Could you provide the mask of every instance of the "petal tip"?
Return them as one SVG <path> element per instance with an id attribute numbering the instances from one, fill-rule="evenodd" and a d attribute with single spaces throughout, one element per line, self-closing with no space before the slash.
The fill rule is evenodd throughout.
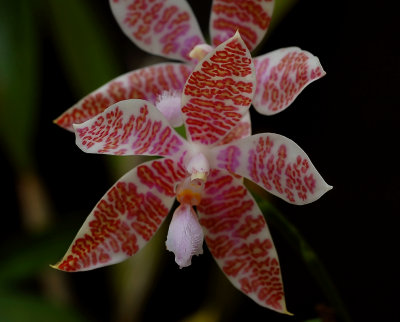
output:
<path id="1" fill-rule="evenodd" d="M 57 270 L 62 271 L 59 267 L 59 263 L 55 263 L 57 264 L 52 265 L 54 264 L 49 264 L 50 267 Z"/>

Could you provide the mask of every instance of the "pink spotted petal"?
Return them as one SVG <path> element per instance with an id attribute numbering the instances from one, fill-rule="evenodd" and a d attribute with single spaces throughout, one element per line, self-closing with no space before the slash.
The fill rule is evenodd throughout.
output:
<path id="1" fill-rule="evenodd" d="M 120 262 L 133 255 L 145 245 L 153 236 L 169 212 L 175 198 L 174 186 L 185 177 L 185 170 L 171 159 L 161 159 L 145 163 L 133 169 L 122 177 L 102 198 L 90 214 L 79 231 L 63 258 L 52 267 L 66 271 L 85 271 Z"/>
<path id="2" fill-rule="evenodd" d="M 230 144 L 214 148 L 210 156 L 211 167 L 216 168 L 225 169 L 231 172 L 249 179 L 263 187 L 271 193 L 281 198 L 290 203 L 301 205 L 315 201 L 319 198 L 332 187 L 327 184 L 315 168 L 306 154 L 298 145 L 286 137 L 276 134 L 268 133 L 264 133 L 245 138 Z"/>
<path id="3" fill-rule="evenodd" d="M 108 108 L 102 113 L 84 123 L 78 125 L 74 125 L 76 136 L 76 143 L 84 152 L 105 154 L 122 155 L 146 155 L 169 156 L 178 157 L 186 152 L 188 144 L 169 124 L 163 115 L 148 101 L 132 99 L 118 102 Z"/>
<path id="4" fill-rule="evenodd" d="M 232 129 L 236 127 L 250 106 L 255 89 L 255 74 L 251 56 L 240 36 L 237 32 L 234 36 L 210 52 L 196 67 L 187 80 L 182 98 L 182 111 L 189 140 L 206 145 L 216 144 L 226 136 Z"/>
<path id="5" fill-rule="evenodd" d="M 248 111 L 242 118 L 240 122 L 224 137 L 222 141 L 219 142 L 220 145 L 227 144 L 243 138 L 247 137 L 251 135 L 251 123 L 250 114 Z"/>
<path id="6" fill-rule="evenodd" d="M 56 119 L 54 122 L 58 125 L 68 130 L 73 131 L 73 124 L 78 124 L 86 121 L 102 112 L 111 105 L 119 101 L 129 99 L 146 99 L 154 104 L 160 95 L 167 91 L 175 91 L 181 93 L 192 68 L 184 64 L 178 63 L 163 63 L 132 71 L 116 78 L 104 85 L 82 99 Z"/>
<path id="7" fill-rule="evenodd" d="M 180 268 L 190 266 L 192 257 L 194 255 L 199 255 L 203 253 L 203 248 L 202 248 L 204 237 L 203 231 L 200 225 L 196 214 L 190 204 L 181 204 L 176 210 L 173 215 L 169 228 L 166 244 L 167 249 L 175 254 L 175 260 Z"/>
<path id="8" fill-rule="evenodd" d="M 250 51 L 254 49 L 264 37 L 266 33 L 270 23 L 275 0 L 213 0 L 212 10 L 210 20 L 210 33 L 212 42 L 215 47 L 234 35 L 234 33 L 238 30 Z"/>
<path id="9" fill-rule="evenodd" d="M 253 105 L 260 114 L 269 115 L 275 114 L 287 108 L 307 85 L 325 75 L 325 72 L 322 67 L 318 58 L 308 52 L 295 47 L 291 47 L 277 50 L 255 58 L 254 60 L 256 71 L 257 86 L 253 101 Z"/>
<path id="10" fill-rule="evenodd" d="M 110 5 L 113 13 L 118 23 L 123 31 L 139 48 L 150 53 L 163 56 L 172 59 L 187 61 L 191 60 L 188 55 L 195 45 L 205 42 L 196 19 L 190 7 L 186 1 L 180 0 L 110 0 Z"/>
<path id="11" fill-rule="evenodd" d="M 264 218 L 258 206 L 250 194 L 240 181 L 223 171 L 213 171 L 208 178 L 202 200 L 198 208 L 200 222 L 205 232 L 207 246 L 222 270 L 233 285 L 260 305 L 287 314 L 284 296 L 284 292 L 278 256 Z"/>

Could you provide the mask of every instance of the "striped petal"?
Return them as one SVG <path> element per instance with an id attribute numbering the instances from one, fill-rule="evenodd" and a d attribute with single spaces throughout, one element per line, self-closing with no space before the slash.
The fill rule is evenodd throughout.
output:
<path id="1" fill-rule="evenodd" d="M 52 267 L 66 271 L 83 271 L 113 264 L 120 262 L 131 256 L 141 249 L 153 236 L 169 212 L 175 198 L 174 188 L 176 183 L 184 179 L 185 171 L 181 166 L 169 158 L 147 162 L 133 169 L 122 177 L 103 197 L 95 207 L 84 223 L 61 261 Z"/>
<path id="2" fill-rule="evenodd" d="M 73 124 L 78 124 L 86 121 L 102 112 L 111 105 L 119 101 L 129 99 L 144 99 L 150 101 L 154 104 L 159 96 L 166 91 L 173 91 L 182 92 L 185 83 L 192 69 L 187 65 L 179 63 L 163 63 L 132 71 L 116 78 L 104 85 L 82 99 L 56 119 L 54 122 L 58 125 L 68 130 L 73 131 Z"/>
<path id="3" fill-rule="evenodd" d="M 250 106 L 255 89 L 255 74 L 251 56 L 239 34 L 237 34 L 213 50 L 198 64 L 187 80 L 182 98 L 182 111 L 187 133 L 189 140 L 206 145 L 216 144 L 226 136 L 232 129 L 236 127 Z"/>
<path id="4" fill-rule="evenodd" d="M 247 137 L 251 135 L 251 121 L 250 114 L 251 113 L 247 112 L 246 113 L 238 124 L 224 137 L 222 141 L 220 141 L 220 145 L 227 144 L 243 138 Z"/>
<path id="5" fill-rule="evenodd" d="M 143 50 L 153 54 L 163 56 L 172 59 L 187 61 L 191 60 L 188 55 L 195 45 L 205 42 L 196 19 L 190 7 L 186 1 L 178 0 L 110 0 L 110 5 L 113 13 L 118 23 L 123 31 L 137 46 Z"/>
<path id="6" fill-rule="evenodd" d="M 275 248 L 265 220 L 258 206 L 250 194 L 240 181 L 223 171 L 214 171 L 207 179 L 204 195 L 198 209 L 200 222 L 205 230 L 206 244 L 222 270 L 233 285 L 260 305 L 287 314 L 284 297 L 284 292 L 279 262 Z"/>
<path id="7" fill-rule="evenodd" d="M 305 87 L 313 81 L 318 79 L 325 75 L 325 72 L 320 64 L 319 59 L 308 52 L 295 47 L 291 47 L 277 50 L 255 58 L 254 60 L 256 71 L 256 77 L 257 83 L 256 92 L 253 101 L 253 105 L 258 112 L 265 115 L 270 115 L 278 113 L 288 107 Z"/>
<path id="8" fill-rule="evenodd" d="M 264 37 L 266 33 L 270 23 L 275 0 L 213 0 L 212 9 L 210 20 L 210 30 L 211 40 L 214 46 L 218 45 L 234 35 L 234 33 L 238 30 L 247 46 L 250 51 L 254 49 Z"/>
<path id="9" fill-rule="evenodd" d="M 188 144 L 169 124 L 163 115 L 150 103 L 146 101 L 133 99 L 119 102 L 109 107 L 102 113 L 84 123 L 78 125 L 74 125 L 76 136 L 76 143 L 84 152 L 105 154 L 122 155 L 145 155 L 172 156 L 176 157 L 183 154 L 187 149 Z"/>
<path id="10" fill-rule="evenodd" d="M 212 168 L 216 168 L 225 169 L 231 172 L 249 179 L 263 187 L 268 191 L 290 203 L 301 205 L 315 201 L 331 188 L 323 179 L 315 168 L 306 154 L 298 145 L 286 137 L 277 134 L 267 133 L 255 135 L 238 141 L 234 143 L 214 148 L 211 152 L 210 157 L 210 163 Z"/>

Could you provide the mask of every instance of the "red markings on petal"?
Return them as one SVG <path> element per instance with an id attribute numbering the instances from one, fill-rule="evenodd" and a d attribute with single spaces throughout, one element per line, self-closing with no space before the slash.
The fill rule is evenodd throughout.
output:
<path id="1" fill-rule="evenodd" d="M 69 109 L 54 121 L 58 125 L 68 130 L 73 131 L 72 124 L 80 124 L 101 113 L 108 107 L 113 104 L 122 100 L 131 99 L 145 99 L 153 103 L 155 103 L 158 96 L 162 94 L 164 91 L 173 90 L 178 92 L 182 91 L 187 78 L 191 72 L 191 68 L 183 64 L 175 63 L 165 63 L 139 69 L 120 76 L 91 93 Z"/>
<path id="2" fill-rule="evenodd" d="M 245 115 L 237 125 L 220 141 L 220 145 L 231 143 L 242 138 L 243 138 L 247 137 L 251 135 L 251 125 L 250 114 L 248 111 Z"/>
<path id="3" fill-rule="evenodd" d="M 140 182 L 149 188 L 155 188 L 160 192 L 171 197 L 175 196 L 175 187 L 171 186 L 171 182 L 175 182 L 186 175 L 186 172 L 182 165 L 178 165 L 174 165 L 172 160 L 167 160 L 157 161 L 153 161 L 152 168 L 145 165 L 141 165 L 137 167 L 137 174 Z"/>
<path id="4" fill-rule="evenodd" d="M 150 240 L 165 218 L 175 198 L 173 192 L 174 186 L 186 176 L 182 166 L 169 159 L 163 159 L 148 162 L 130 171 L 113 186 L 98 203 L 87 219 L 64 257 L 55 267 L 61 270 L 70 271 L 87 270 L 119 262 L 134 254 Z M 154 179 L 158 174 L 159 179 L 152 183 L 143 180 L 141 173 L 151 173 Z"/>
<path id="5" fill-rule="evenodd" d="M 110 3 L 113 13 L 123 32 L 140 48 L 155 55 L 159 55 L 174 59 L 190 61 L 189 53 L 196 44 L 205 43 L 196 19 L 190 7 L 185 1 L 167 0 L 127 0 L 129 1 L 113 2 Z"/>
<path id="6" fill-rule="evenodd" d="M 86 152 L 94 153 L 113 154 L 119 155 L 130 154 L 170 156 L 181 154 L 186 150 L 186 143 L 169 125 L 167 121 L 157 109 L 148 102 L 141 100 L 125 100 L 111 106 L 96 117 L 82 124 L 75 126 L 77 142 L 78 146 Z"/>
<path id="7" fill-rule="evenodd" d="M 253 50 L 263 38 L 269 26 L 271 19 L 274 4 L 273 0 L 256 1 L 252 0 L 214 0 L 212 8 L 210 27 L 210 31 L 212 42 L 215 46 L 227 40 L 228 38 L 233 36 L 236 31 L 239 31 L 249 50 Z"/>
<path id="8" fill-rule="evenodd" d="M 203 198 L 198 208 L 201 223 L 206 231 L 206 243 L 217 262 L 232 284 L 259 304 L 280 312 L 286 312 L 283 287 L 277 255 L 264 218 L 255 202 L 241 182 L 225 172 L 212 171 L 208 177 Z"/>
<path id="9" fill-rule="evenodd" d="M 298 48 L 293 47 L 291 48 L 286 48 L 274 51 L 254 59 L 255 63 L 257 83 L 256 93 L 254 97 L 253 104 L 258 112 L 263 114 L 270 115 L 280 112 L 291 104 L 300 92 L 311 82 L 325 75 L 318 58 L 309 53 Z"/>
<path id="10" fill-rule="evenodd" d="M 214 156 L 209 159 L 212 166 L 230 171 L 238 175 L 243 176 L 262 186 L 270 192 L 279 197 L 291 203 L 298 204 L 305 204 L 315 201 L 331 188 L 323 179 L 313 165 L 308 157 L 303 150 L 292 141 L 278 134 L 265 133 L 239 140 L 227 145 L 214 148 L 213 151 Z M 232 148 L 236 151 L 240 151 L 240 153 L 232 153 Z"/>
<path id="11" fill-rule="evenodd" d="M 184 94 L 182 98 L 182 111 L 187 128 L 187 132 L 192 141 L 208 145 L 216 143 L 225 137 L 233 128 L 237 126 L 251 103 L 254 90 L 254 71 L 250 54 L 243 42 L 237 34 L 226 42 L 218 47 L 212 52 L 196 67 L 194 71 L 188 79 L 184 89 Z"/>

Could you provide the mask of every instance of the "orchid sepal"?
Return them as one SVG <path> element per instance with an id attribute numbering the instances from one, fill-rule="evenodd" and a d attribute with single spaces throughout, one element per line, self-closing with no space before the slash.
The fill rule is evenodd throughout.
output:
<path id="1" fill-rule="evenodd" d="M 189 77 L 185 85 L 182 97 L 182 109 L 188 140 L 194 142 L 209 146 L 219 142 L 239 123 L 250 106 L 255 89 L 255 70 L 251 55 L 238 32 L 233 37 L 221 44 L 203 58 Z"/>
<path id="2" fill-rule="evenodd" d="M 288 107 L 308 84 L 322 77 L 326 74 L 318 58 L 310 53 L 297 47 L 289 47 L 276 50 L 254 58 L 254 62 L 256 71 L 256 81 L 257 79 L 256 91 L 252 102 L 254 107 L 260 114 L 269 115 L 273 115 L 282 111 Z"/>
<path id="3" fill-rule="evenodd" d="M 181 164 L 175 162 L 171 159 L 164 158 L 159 160 L 153 160 L 142 164 L 134 168 L 117 181 L 98 203 L 89 215 L 64 256 L 53 268 L 66 271 L 80 271 L 89 270 L 121 262 L 139 251 L 154 235 L 168 214 L 175 198 L 175 185 L 184 179 L 187 174 Z"/>
<path id="4" fill-rule="evenodd" d="M 288 313 L 286 308 L 283 285 L 278 256 L 264 218 L 257 204 L 241 180 L 235 178 L 225 171 L 212 170 L 208 178 L 202 200 L 198 208 L 200 223 L 204 228 L 206 244 L 221 269 L 233 285 L 260 305 L 282 313 Z"/>
<path id="5" fill-rule="evenodd" d="M 141 49 L 150 53 L 173 59 L 184 61 L 190 61 L 189 53 L 195 45 L 200 44 L 205 42 L 197 21 L 189 5 L 186 1 L 176 0 L 155 0 L 151 1 L 133 0 L 110 0 L 109 2 L 114 16 L 125 35 Z"/>
<path id="6" fill-rule="evenodd" d="M 333 188 L 324 181 L 305 152 L 293 141 L 281 135 L 272 133 L 264 133 L 255 135 L 236 141 L 233 143 L 213 148 L 210 158 L 210 164 L 211 168 L 216 168 L 223 169 L 235 174 L 246 178 L 256 183 L 271 193 L 290 203 L 299 205 L 308 204 L 320 198 L 323 194 Z"/>
<path id="7" fill-rule="evenodd" d="M 124 74 L 113 79 L 84 97 L 54 120 L 54 123 L 67 130 L 73 132 L 73 124 L 80 124 L 94 117 L 104 111 L 106 108 L 119 101 L 129 99 L 144 99 L 156 104 L 165 92 L 172 92 L 181 93 L 187 78 L 190 74 L 192 67 L 182 63 L 162 63 L 138 69 Z"/>
<path id="8" fill-rule="evenodd" d="M 88 153 L 94 153 L 120 155 L 143 155 L 166 156 L 178 156 L 184 154 L 188 147 L 187 143 L 169 124 L 160 111 L 150 103 L 146 101 L 137 99 L 131 99 L 118 102 L 107 108 L 104 112 L 89 120 L 81 124 L 74 124 L 74 128 L 76 135 L 76 143 L 81 150 Z"/>
<path id="9" fill-rule="evenodd" d="M 237 29 L 241 33 L 242 37 L 248 48 L 251 52 L 259 44 L 264 37 L 270 24 L 275 2 L 274 0 L 264 1 L 256 1 L 252 0 L 242 1 L 213 0 L 210 19 L 210 27 L 209 25 L 211 40 L 214 46 L 218 45 L 234 35 Z"/>

